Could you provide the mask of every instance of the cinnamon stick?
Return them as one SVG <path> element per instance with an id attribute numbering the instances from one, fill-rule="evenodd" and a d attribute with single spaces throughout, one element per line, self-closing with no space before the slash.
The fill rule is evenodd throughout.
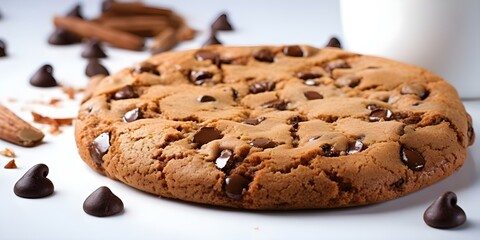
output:
<path id="1" fill-rule="evenodd" d="M 98 22 L 103 26 L 131 33 L 137 35 L 145 37 L 151 37 L 156 35 L 166 28 L 172 24 L 170 18 L 161 16 L 127 16 L 123 17 L 114 17 L 104 18 Z"/>
<path id="2" fill-rule="evenodd" d="M 132 34 L 113 29 L 106 27 L 94 22 L 91 22 L 76 18 L 72 17 L 58 17 L 58 16 L 54 18 L 54 24 L 58 27 L 62 27 L 76 34 L 85 38 L 96 38 L 104 42 L 110 43 L 112 45 L 116 47 L 133 50 L 140 50 L 143 48 L 144 42 L 143 38 L 136 36 Z"/>
<path id="3" fill-rule="evenodd" d="M 177 37 L 177 30 L 171 27 L 169 27 L 157 35 L 154 39 L 151 48 L 151 50 L 155 52 L 156 53 L 158 53 L 170 50 L 174 47 L 179 43 L 179 39 Z"/>
<path id="4" fill-rule="evenodd" d="M 18 117 L 18 116 L 2 105 L 0 103 L 0 139 L 2 139 L 11 142 L 20 146 L 29 147 L 39 144 L 44 138 L 44 134 L 39 130 L 35 128 L 25 121 Z"/>
<path id="5" fill-rule="evenodd" d="M 173 14 L 172 10 L 164 8 L 154 7 L 147 6 L 140 2 L 128 2 L 130 3 L 125 2 L 105 1 L 102 6 L 103 12 L 112 12 L 116 14 L 127 15 L 165 15 L 167 16 Z"/>

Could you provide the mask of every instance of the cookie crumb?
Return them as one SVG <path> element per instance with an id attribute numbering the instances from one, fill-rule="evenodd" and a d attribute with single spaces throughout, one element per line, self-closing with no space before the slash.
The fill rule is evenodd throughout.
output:
<path id="1" fill-rule="evenodd" d="M 4 167 L 6 169 L 16 169 L 17 167 L 16 162 L 15 164 L 15 159 L 13 159 L 9 161 Z"/>
<path id="2" fill-rule="evenodd" d="M 34 112 L 31 112 L 32 116 L 33 116 L 33 120 L 35 123 L 46 124 L 50 126 L 50 128 L 49 132 L 54 135 L 57 135 L 63 132 L 61 130 L 60 127 L 63 126 L 71 126 L 73 122 L 73 118 L 52 118 L 44 116 Z"/>
<path id="3" fill-rule="evenodd" d="M 6 148 L 5 149 L 0 151 L 0 155 L 7 157 L 14 158 L 16 156 L 14 151 L 12 149 Z"/>

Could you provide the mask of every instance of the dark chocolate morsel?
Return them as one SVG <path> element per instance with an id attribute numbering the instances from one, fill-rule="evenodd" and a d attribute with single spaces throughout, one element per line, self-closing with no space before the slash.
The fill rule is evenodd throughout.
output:
<path id="1" fill-rule="evenodd" d="M 216 158 L 215 163 L 216 167 L 221 170 L 225 172 L 231 168 L 233 166 L 234 162 L 234 155 L 233 151 L 228 149 L 223 149 L 225 150 L 222 150 L 219 156 L 219 157 Z"/>
<path id="2" fill-rule="evenodd" d="M 75 5 L 66 15 L 68 17 L 74 17 L 82 19 L 84 19 L 84 18 L 81 13 L 81 5 L 79 4 Z"/>
<path id="3" fill-rule="evenodd" d="M 251 146 L 265 149 L 268 148 L 273 148 L 277 146 L 278 144 L 275 142 L 269 139 L 265 138 L 259 138 L 252 140 L 250 143 Z"/>
<path id="4" fill-rule="evenodd" d="M 54 191 L 54 186 L 52 182 L 47 178 L 49 172 L 49 168 L 44 164 L 37 164 L 28 170 L 17 182 L 14 187 L 14 193 L 18 196 L 24 198 L 40 198 L 45 197 L 51 195 Z"/>
<path id="5" fill-rule="evenodd" d="M 335 157 L 339 156 L 339 153 L 335 151 L 334 146 L 333 146 L 329 144 L 326 144 L 322 145 L 322 147 L 323 155 L 329 157 Z"/>
<path id="6" fill-rule="evenodd" d="M 253 54 L 253 57 L 258 61 L 264 62 L 268 62 L 270 63 L 274 61 L 275 54 L 270 50 L 268 49 L 261 49 Z"/>
<path id="7" fill-rule="evenodd" d="M 4 57 L 7 56 L 6 47 L 6 45 L 4 41 L 0 39 L 0 57 Z"/>
<path id="8" fill-rule="evenodd" d="M 275 89 L 276 82 L 266 81 L 262 81 L 264 82 L 259 82 L 253 83 L 249 85 L 249 92 L 253 94 L 261 93 L 262 92 L 271 91 Z"/>
<path id="9" fill-rule="evenodd" d="M 209 142 L 217 139 L 221 139 L 223 136 L 221 132 L 217 129 L 213 127 L 202 127 L 199 131 L 194 134 L 193 139 L 193 143 L 199 144 L 198 145 L 198 147 L 200 147 L 205 144 L 209 143 Z"/>
<path id="10" fill-rule="evenodd" d="M 341 45 L 341 44 L 338 38 L 334 37 L 332 37 L 327 44 L 326 47 L 341 48 L 342 48 Z"/>
<path id="11" fill-rule="evenodd" d="M 304 55 L 304 54 L 300 46 L 296 45 L 292 45 L 294 46 L 287 46 L 283 48 L 283 53 L 288 56 L 295 57 L 303 57 Z"/>
<path id="12" fill-rule="evenodd" d="M 303 80 L 307 80 L 312 79 L 319 78 L 323 75 L 317 73 L 309 72 L 299 72 L 298 74 L 297 72 L 297 77 Z"/>
<path id="13" fill-rule="evenodd" d="M 266 119 L 264 118 L 266 117 L 261 117 L 257 118 L 249 118 L 245 119 L 243 123 L 246 124 L 250 125 L 254 125 L 254 126 L 259 124 Z"/>
<path id="14" fill-rule="evenodd" d="M 338 87 L 348 87 L 353 88 L 359 85 L 361 80 L 361 77 L 353 75 L 343 75 L 335 80 L 335 85 Z"/>
<path id="15" fill-rule="evenodd" d="M 91 157 L 95 162 L 96 164 L 101 165 L 103 162 L 103 157 L 108 151 L 110 147 L 110 133 L 106 132 L 104 132 L 92 141 L 89 147 L 89 152 Z"/>
<path id="16" fill-rule="evenodd" d="M 213 97 L 208 95 L 201 95 L 203 96 L 199 96 L 197 99 L 197 101 L 202 102 L 210 102 L 215 101 L 217 100 Z"/>
<path id="17" fill-rule="evenodd" d="M 285 101 L 280 99 L 276 99 L 278 100 L 273 100 L 265 103 L 261 106 L 268 108 L 276 108 L 278 110 L 286 110 L 288 104 L 289 103 Z"/>
<path id="18" fill-rule="evenodd" d="M 211 33 L 208 39 L 203 43 L 202 47 L 204 47 L 214 45 L 222 45 L 222 44 L 217 38 L 215 34 L 216 33 Z"/>
<path id="19" fill-rule="evenodd" d="M 219 68 L 221 67 L 222 62 L 220 58 L 220 55 L 214 52 L 208 51 L 197 51 L 199 52 L 195 53 L 195 59 L 198 61 L 204 61 L 209 60 Z"/>
<path id="20" fill-rule="evenodd" d="M 227 15 L 224 13 L 223 13 L 212 23 L 211 28 L 213 32 L 218 31 L 232 31 L 233 29 L 233 28 L 229 22 L 228 19 Z"/>
<path id="21" fill-rule="evenodd" d="M 349 142 L 347 152 L 347 154 L 352 154 L 360 152 L 364 149 L 364 145 L 363 142 L 357 139 L 353 142 Z"/>
<path id="22" fill-rule="evenodd" d="M 156 66 L 148 62 L 144 62 L 135 66 L 134 71 L 136 73 L 150 73 L 156 75 L 160 75 L 160 72 L 158 71 Z"/>
<path id="23" fill-rule="evenodd" d="M 47 64 L 45 64 L 37 70 L 34 74 L 30 79 L 30 84 L 37 87 L 53 87 L 58 86 L 57 82 L 53 76 L 53 69 L 51 65 Z"/>
<path id="24" fill-rule="evenodd" d="M 424 167 L 426 163 L 426 161 L 424 158 L 418 151 L 402 146 L 400 150 L 400 158 L 403 163 L 410 169 L 414 171 L 421 171 Z"/>
<path id="25" fill-rule="evenodd" d="M 83 208 L 84 212 L 90 215 L 98 217 L 105 217 L 114 215 L 119 213 L 123 211 L 124 205 L 122 201 L 119 197 L 112 193 L 112 192 L 107 186 L 102 186 L 89 195 L 85 200 L 83 204 Z"/>
<path id="26" fill-rule="evenodd" d="M 457 205 L 457 197 L 455 193 L 451 192 L 447 192 L 438 198 L 428 207 L 424 213 L 423 218 L 426 224 L 432 227 L 437 228 L 444 229 L 453 228 L 461 225 L 466 222 L 467 217 L 463 209 Z"/>
<path id="27" fill-rule="evenodd" d="M 132 122 L 142 118 L 142 114 L 139 109 L 140 108 L 135 108 L 125 113 L 123 117 L 123 121 L 129 123 L 127 122 Z"/>
<path id="28" fill-rule="evenodd" d="M 305 97 L 309 100 L 323 99 L 323 95 L 315 91 L 305 91 L 304 94 Z"/>
<path id="29" fill-rule="evenodd" d="M 250 181 L 245 177 L 241 175 L 237 174 L 231 174 L 233 175 L 226 177 L 225 182 L 224 189 L 227 196 L 233 199 L 241 199 L 242 197 L 243 190 L 248 188 L 248 186 Z"/>
<path id="30" fill-rule="evenodd" d="M 213 73 L 212 73 L 205 71 L 191 71 L 190 74 L 190 78 L 191 82 L 192 82 L 196 85 L 202 85 L 206 80 L 211 78 L 214 76 Z"/>
<path id="31" fill-rule="evenodd" d="M 388 121 L 386 120 L 391 120 L 393 115 L 392 111 L 388 109 L 378 108 L 377 109 L 373 109 L 369 116 L 369 120 L 373 122 L 383 120 L 381 119 Z"/>
<path id="32" fill-rule="evenodd" d="M 78 43 L 80 43 L 82 39 L 81 37 L 61 27 L 57 27 L 54 31 L 49 37 L 48 39 L 48 43 L 52 45 L 68 45 Z"/>
<path id="33" fill-rule="evenodd" d="M 103 75 L 107 76 L 109 75 L 109 71 L 106 68 L 106 67 L 101 64 L 98 60 L 98 59 L 93 58 L 89 59 L 89 60 L 87 65 L 85 71 L 86 76 L 91 77 L 95 76 L 96 75 Z"/>
<path id="34" fill-rule="evenodd" d="M 100 41 L 96 39 L 89 39 L 85 45 L 81 55 L 84 58 L 106 58 L 107 56 L 104 51 L 102 45 Z"/>
<path id="35" fill-rule="evenodd" d="M 137 98 L 138 96 L 135 92 L 132 86 L 128 85 L 120 89 L 116 92 L 114 93 L 113 98 L 113 99 L 118 100 L 124 99 Z"/>

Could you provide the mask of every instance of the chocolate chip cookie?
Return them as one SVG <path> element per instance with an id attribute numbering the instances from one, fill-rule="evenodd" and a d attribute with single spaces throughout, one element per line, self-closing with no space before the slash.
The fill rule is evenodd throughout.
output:
<path id="1" fill-rule="evenodd" d="M 105 78 L 92 80 L 80 109 L 75 134 L 80 156 L 92 168 L 100 173 L 146 192 L 169 198 L 214 205 L 250 209 L 286 209 L 331 208 L 371 204 L 396 198 L 418 190 L 447 177 L 462 166 L 467 154 L 467 148 L 475 139 L 470 118 L 453 87 L 433 73 L 421 68 L 381 58 L 356 54 L 333 48 L 320 49 L 303 45 L 286 46 L 232 47 L 213 46 L 197 50 L 163 53 L 154 56 L 142 63 Z"/>

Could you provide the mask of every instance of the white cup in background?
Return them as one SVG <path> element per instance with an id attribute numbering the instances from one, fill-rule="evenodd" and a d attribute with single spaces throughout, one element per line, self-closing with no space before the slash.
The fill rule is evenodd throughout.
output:
<path id="1" fill-rule="evenodd" d="M 450 82 L 457 90 L 463 99 L 472 98 L 480 98 L 480 0 L 344 0 L 340 0 L 341 17 L 344 37 L 345 49 L 360 53 L 381 56 L 421 66 L 431 70 Z"/>

